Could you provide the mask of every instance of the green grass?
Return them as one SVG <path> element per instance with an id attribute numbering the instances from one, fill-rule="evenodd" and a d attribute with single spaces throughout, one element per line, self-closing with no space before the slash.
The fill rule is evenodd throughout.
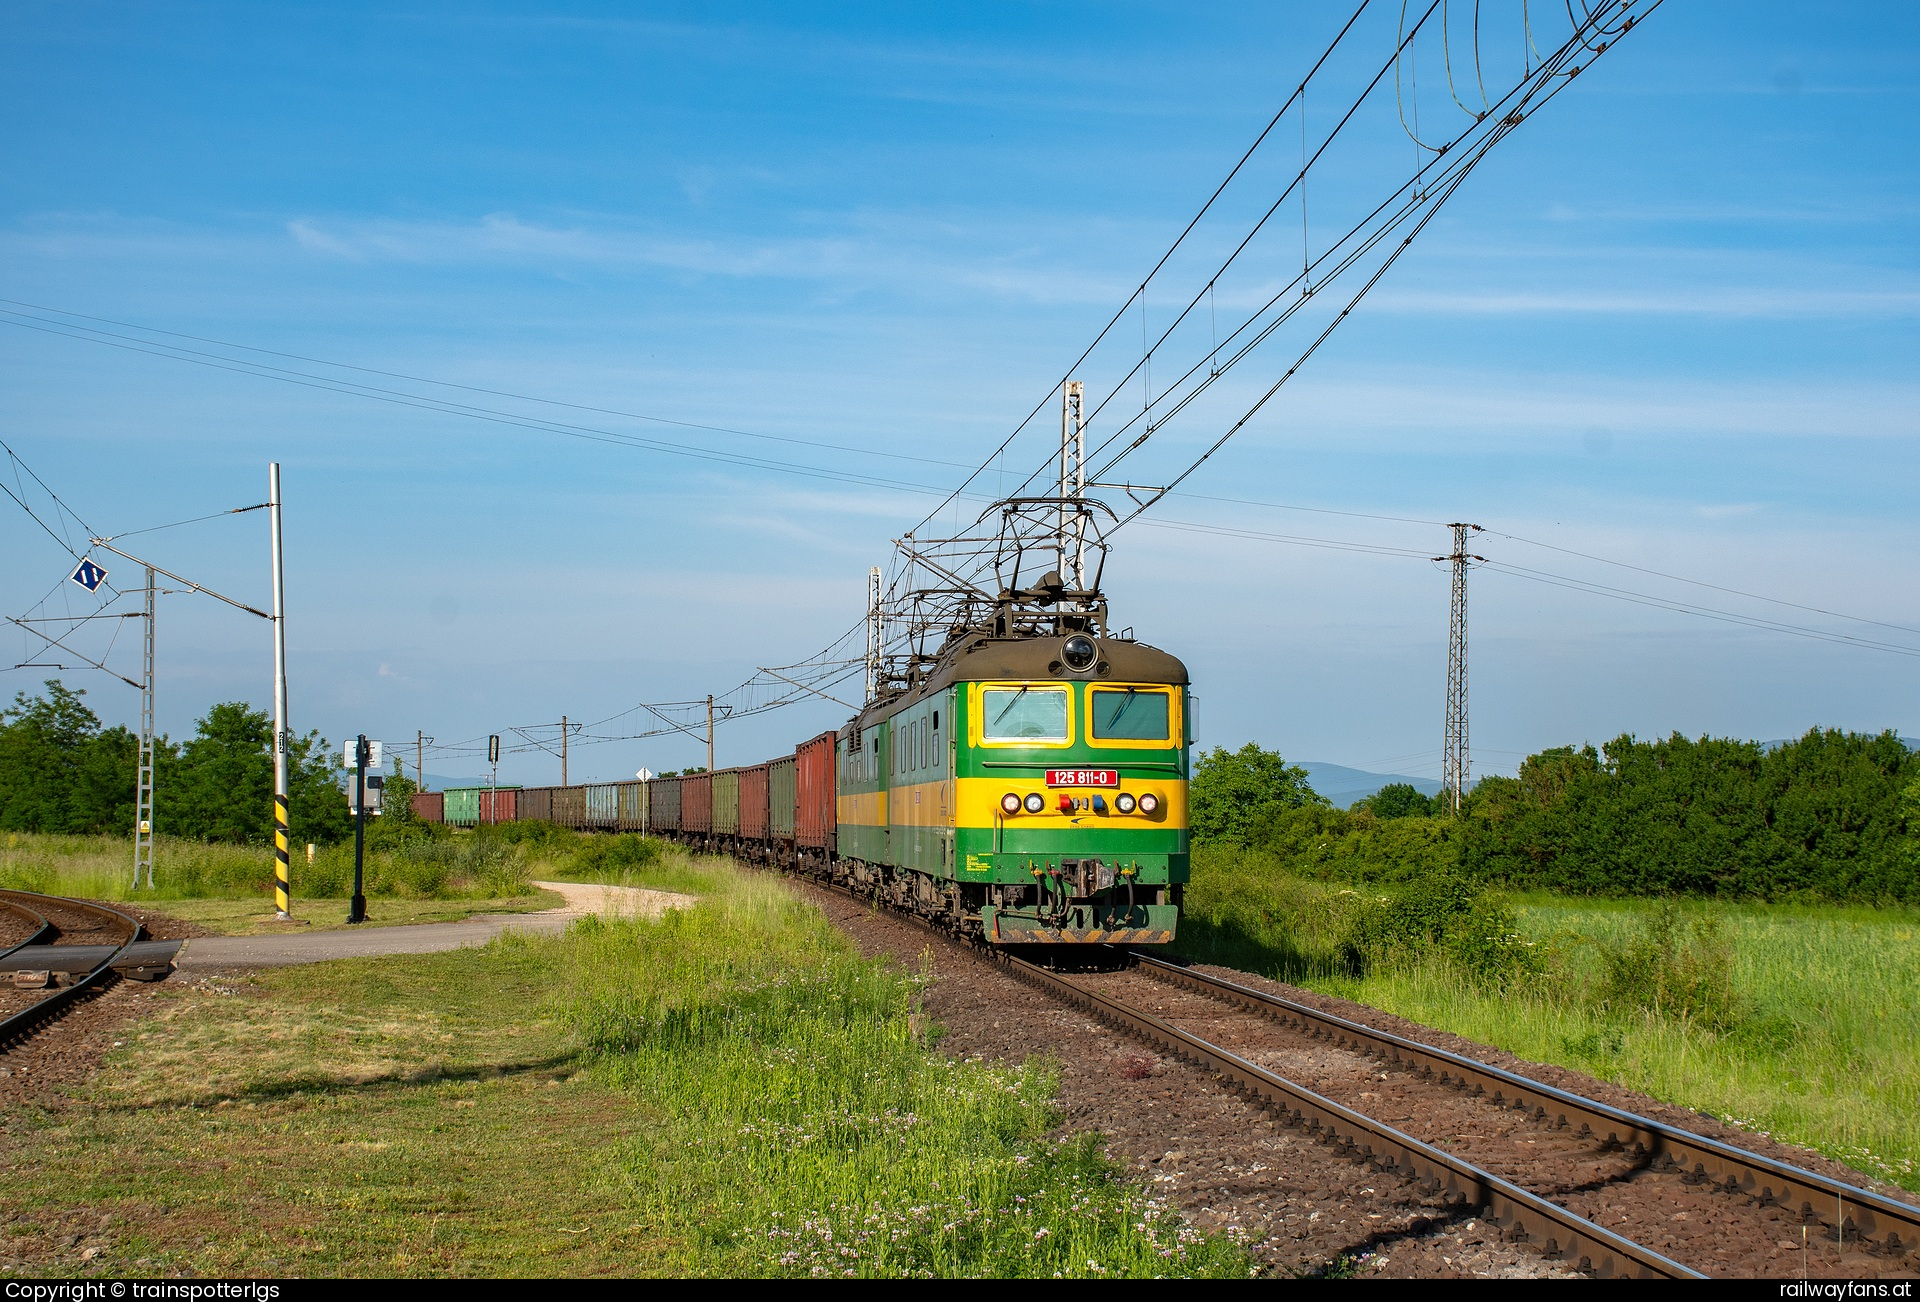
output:
<path id="1" fill-rule="evenodd" d="M 949 1062 L 926 1041 L 936 1032 L 914 1013 L 917 977 L 866 959 L 777 879 L 706 861 L 679 865 L 716 887 L 698 906 L 652 921 L 593 919 L 559 938 L 511 934 L 482 949 L 271 970 L 242 982 L 161 985 L 159 1013 L 125 1032 L 100 1073 L 66 1106 L 14 1109 L 0 1140 L 0 1257 L 25 1274 L 552 1275 L 1245 1275 L 1251 1263 L 1233 1243 L 1202 1236 L 1121 1176 L 1090 1139 L 1058 1139 L 1051 1071 Z"/>
<path id="2" fill-rule="evenodd" d="M 0 836 L 0 888 L 142 904 L 225 935 L 276 929 L 271 852 L 265 848 L 157 839 L 153 888 L 132 886 L 131 845 L 127 838 L 9 833 Z M 532 856 L 512 844 L 459 835 L 366 854 L 362 875 L 373 925 L 455 920 L 478 913 L 530 911 L 561 906 L 559 896 L 530 887 Z M 350 844 L 318 850 L 311 865 L 301 850 L 291 865 L 294 915 L 305 925 L 323 929 L 345 926 L 352 879 L 352 848 Z"/>
<path id="3" fill-rule="evenodd" d="M 721 860 L 691 858 L 664 840 L 629 833 L 616 835 L 580 834 L 546 840 L 531 852 L 535 878 L 547 880 L 609 884 L 704 896 L 724 891 L 732 881 L 733 865 Z"/>
<path id="4" fill-rule="evenodd" d="M 929 1051 L 915 1007 L 920 981 L 858 956 L 841 934 L 776 878 L 704 861 L 720 889 L 657 922 L 595 921 L 569 934 L 561 1000 L 603 1077 L 659 1108 L 663 1123 L 626 1156 L 649 1223 L 670 1227 L 724 1273 L 857 1276 L 1245 1275 L 1249 1262 L 1231 1243 L 1201 1237 L 1118 1175 L 1089 1136 L 1053 1138 L 1055 1074 L 1040 1064 L 1014 1068 L 956 1062 Z"/>
<path id="5" fill-rule="evenodd" d="M 1522 934 L 1538 955 L 1542 974 L 1498 985 L 1471 978 L 1433 951 L 1356 970 L 1340 944 L 1367 896 L 1352 889 L 1291 878 L 1269 861 L 1214 851 L 1199 858 L 1180 947 L 1197 958 L 1253 971 L 1367 1004 L 1541 1061 L 1581 1069 L 1674 1103 L 1819 1150 L 1873 1176 L 1920 1191 L 1920 910 L 1692 902 L 1677 908 L 1683 932 L 1703 935 L 1701 954 L 1726 965 L 1731 1004 L 1723 1016 L 1687 1016 L 1630 1005 L 1609 984 L 1605 948 L 1619 955 L 1648 934 L 1661 906 L 1655 902 L 1575 899 L 1539 894 L 1512 897 Z"/>
<path id="6" fill-rule="evenodd" d="M 582 1071 L 572 1036 L 544 1005 L 558 948 L 550 943 L 280 969 L 209 988 L 176 980 L 156 989 L 162 1011 L 129 1030 L 81 1099 L 61 1108 L 13 1107 L 0 1170 L 0 1257 L 17 1261 L 8 1273 L 56 1275 L 612 1275 L 669 1273 L 687 1257 L 636 1219 L 618 1151 L 649 1118 L 646 1110 Z"/>

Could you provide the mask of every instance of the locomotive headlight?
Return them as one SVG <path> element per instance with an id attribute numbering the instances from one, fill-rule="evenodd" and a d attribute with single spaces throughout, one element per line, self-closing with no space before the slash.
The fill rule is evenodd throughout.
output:
<path id="1" fill-rule="evenodd" d="M 1114 804 L 1117 811 L 1122 814 L 1132 814 L 1136 807 L 1135 797 L 1129 793 L 1122 793 L 1116 796 Z"/>
<path id="2" fill-rule="evenodd" d="M 1003 812 L 1008 815 L 1013 815 L 1019 813 L 1021 808 L 1021 799 L 1018 794 L 1009 792 L 1002 797 L 1000 803 Z"/>
<path id="3" fill-rule="evenodd" d="M 1066 640 L 1062 649 L 1062 659 L 1068 667 L 1078 672 L 1083 672 L 1093 666 L 1097 658 L 1097 646 L 1091 638 L 1083 634 L 1076 634 Z"/>
<path id="4" fill-rule="evenodd" d="M 1027 795 L 1024 801 L 1024 809 L 1030 813 L 1040 813 L 1045 807 L 1045 799 L 1041 794 L 1034 792 Z"/>
<path id="5" fill-rule="evenodd" d="M 1138 800 L 1140 812 L 1150 815 L 1158 811 L 1161 802 L 1158 796 L 1151 792 L 1141 794 Z"/>

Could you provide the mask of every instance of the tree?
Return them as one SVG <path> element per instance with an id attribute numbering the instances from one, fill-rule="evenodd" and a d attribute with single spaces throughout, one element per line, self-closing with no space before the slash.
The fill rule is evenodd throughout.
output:
<path id="1" fill-rule="evenodd" d="M 292 740 L 289 746 L 289 808 L 291 835 L 294 842 L 334 843 L 350 835 L 352 828 L 349 801 L 337 778 L 332 745 L 315 730 Z"/>
<path id="2" fill-rule="evenodd" d="M 267 843 L 271 838 L 273 777 L 271 721 L 264 712 L 253 710 L 243 702 L 218 703 L 198 724 L 197 735 L 182 746 L 176 773 L 163 799 L 156 798 L 156 822 L 168 833 L 194 840 Z"/>
<path id="3" fill-rule="evenodd" d="M 198 724 L 197 735 L 182 746 L 166 785 L 156 797 L 157 829 L 193 840 L 271 844 L 273 775 L 272 724 L 267 714 L 240 701 L 217 704 Z M 350 829 L 347 800 L 335 778 L 329 745 L 315 731 L 291 741 L 288 751 L 290 840 L 328 842 L 341 839 Z"/>
<path id="4" fill-rule="evenodd" d="M 390 825 L 407 825 L 419 821 L 412 804 L 412 798 L 418 789 L 417 782 L 405 776 L 403 765 L 399 757 L 395 755 L 392 774 L 386 777 L 381 794 L 381 821 Z"/>
<path id="5" fill-rule="evenodd" d="M 1356 802 L 1352 807 L 1356 811 L 1364 810 L 1379 818 L 1428 817 L 1434 813 L 1434 801 L 1409 783 L 1392 783 L 1384 786 L 1370 796 Z"/>
<path id="6" fill-rule="evenodd" d="M 1234 753 L 1217 746 L 1195 764 L 1189 791 L 1189 825 L 1195 841 L 1247 843 L 1257 828 L 1282 811 L 1305 807 L 1327 807 L 1328 802 L 1312 790 L 1305 769 L 1287 765 L 1281 755 L 1250 742 Z"/>
<path id="7" fill-rule="evenodd" d="M 138 739 L 124 727 L 102 729 L 98 718 L 82 701 L 85 691 L 67 689 L 57 680 L 45 682 L 45 696 L 30 698 L 19 692 L 11 709 L 0 710 L 0 829 L 72 833 L 126 832 L 131 829 L 134 814 Z M 162 763 L 171 756 L 164 738 L 156 745 Z"/>

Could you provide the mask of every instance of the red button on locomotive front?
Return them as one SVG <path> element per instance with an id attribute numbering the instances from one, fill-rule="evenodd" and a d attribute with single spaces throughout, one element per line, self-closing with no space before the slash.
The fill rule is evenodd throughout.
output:
<path id="1" fill-rule="evenodd" d="M 1062 794 L 1059 798 L 1059 811 L 1064 814 L 1069 814 L 1073 812 L 1075 807 L 1075 802 L 1072 796 Z"/>

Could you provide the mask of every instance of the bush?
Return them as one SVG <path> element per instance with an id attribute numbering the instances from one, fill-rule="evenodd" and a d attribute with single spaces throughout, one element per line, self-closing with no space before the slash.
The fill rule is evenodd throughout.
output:
<path id="1" fill-rule="evenodd" d="M 1380 818 L 1365 810 L 1342 812 L 1322 805 L 1275 811 L 1257 825 L 1253 843 L 1277 858 L 1288 871 L 1304 877 L 1356 883 L 1408 883 L 1468 877 L 1462 861 L 1466 832 L 1459 820 L 1426 818 Z"/>
<path id="2" fill-rule="evenodd" d="M 1891 732 L 1875 735 L 1818 729 L 1770 750 L 1756 742 L 1678 736 L 1647 743 L 1625 735 L 1600 748 L 1556 748 L 1528 757 L 1516 778 L 1489 777 L 1474 788 L 1462 817 L 1417 818 L 1425 798 L 1408 786 L 1386 787 L 1348 812 L 1331 809 L 1292 778 L 1278 757 L 1252 746 L 1235 755 L 1216 750 L 1194 768 L 1192 828 L 1196 846 L 1242 844 L 1270 852 L 1287 871 L 1306 877 L 1363 884 L 1409 883 L 1441 875 L 1577 894 L 1823 900 L 1870 903 L 1920 901 L 1920 760 Z"/>
<path id="3" fill-rule="evenodd" d="M 1409 783 L 1392 783 L 1384 786 L 1372 795 L 1354 803 L 1351 808 L 1356 811 L 1364 811 L 1382 819 L 1409 817 L 1429 817 L 1438 812 L 1438 803 Z"/>
<path id="4" fill-rule="evenodd" d="M 1621 944 L 1597 941 L 1604 973 L 1595 996 L 1601 1008 L 1611 1011 L 1634 1008 L 1689 1021 L 1719 1031 L 1732 1030 L 1741 1020 L 1741 1008 L 1733 984 L 1733 954 L 1731 942 L 1717 918 L 1710 916 L 1683 917 L 1678 905 L 1668 902 L 1647 919 L 1640 934 Z"/>
<path id="5" fill-rule="evenodd" d="M 573 869 L 577 872 L 617 874 L 647 868 L 660 860 L 664 845 L 661 841 L 635 834 L 622 834 L 613 836 L 586 836 L 572 852 Z"/>
<path id="6" fill-rule="evenodd" d="M 1406 965 L 1438 952 L 1472 978 L 1496 983 L 1542 972 L 1544 965 L 1536 946 L 1522 936 L 1513 909 L 1504 900 L 1453 874 L 1437 874 L 1366 901 L 1353 915 L 1341 947 L 1351 973 L 1358 976 L 1377 966 Z"/>
<path id="7" fill-rule="evenodd" d="M 1289 766 L 1277 752 L 1267 751 L 1250 742 L 1235 753 L 1218 747 L 1195 762 L 1189 791 L 1190 824 L 1195 840 L 1219 843 L 1243 843 L 1253 838 L 1257 826 L 1282 811 L 1307 806 L 1326 806 L 1326 802 L 1311 789 L 1304 769 Z"/>

